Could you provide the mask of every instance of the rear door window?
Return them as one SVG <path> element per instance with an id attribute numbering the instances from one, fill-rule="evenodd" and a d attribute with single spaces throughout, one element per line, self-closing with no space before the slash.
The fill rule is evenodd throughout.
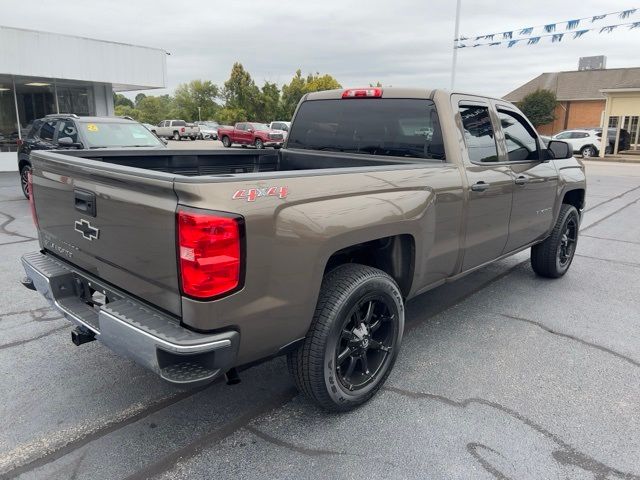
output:
<path id="1" fill-rule="evenodd" d="M 499 161 L 494 131 L 489 112 L 488 106 L 480 105 L 470 105 L 460 104 L 459 110 L 464 131 L 464 135 L 470 161 L 480 163 L 495 162 Z"/>
<path id="2" fill-rule="evenodd" d="M 439 120 L 435 105 L 432 101 L 416 99 L 377 99 L 356 99 L 310 100 L 301 104 L 291 127 L 288 138 L 288 148 L 329 151 L 373 155 L 445 160 L 445 152 Z"/>
<path id="3" fill-rule="evenodd" d="M 56 128 L 58 121 L 56 120 L 45 120 L 42 125 L 39 132 L 39 138 L 44 141 L 52 143 L 54 138 Z"/>

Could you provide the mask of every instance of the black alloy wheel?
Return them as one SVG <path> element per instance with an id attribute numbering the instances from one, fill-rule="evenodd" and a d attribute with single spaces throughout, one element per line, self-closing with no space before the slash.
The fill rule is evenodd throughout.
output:
<path id="1" fill-rule="evenodd" d="M 342 328 L 335 355 L 335 362 L 338 379 L 343 387 L 350 391 L 360 390 L 370 384 L 391 360 L 391 353 L 397 337 L 398 331 L 394 323 L 395 319 L 394 306 L 390 304 L 390 299 L 377 295 L 369 295 L 358 302 L 348 315 Z"/>

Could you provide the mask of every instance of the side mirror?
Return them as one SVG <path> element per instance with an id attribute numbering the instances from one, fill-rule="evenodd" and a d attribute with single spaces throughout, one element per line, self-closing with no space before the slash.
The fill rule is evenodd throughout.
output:
<path id="1" fill-rule="evenodd" d="M 58 146 L 66 148 L 83 148 L 82 144 L 78 142 L 74 142 L 71 137 L 61 137 L 63 138 L 59 138 L 57 142 Z"/>
<path id="2" fill-rule="evenodd" d="M 253 133 L 254 131 L 254 129 L 249 129 L 247 130 L 249 133 Z"/>
<path id="3" fill-rule="evenodd" d="M 572 158 L 573 154 L 573 149 L 567 142 L 556 140 L 550 140 L 547 145 L 547 150 L 550 154 L 549 157 L 553 159 L 565 159 Z"/>

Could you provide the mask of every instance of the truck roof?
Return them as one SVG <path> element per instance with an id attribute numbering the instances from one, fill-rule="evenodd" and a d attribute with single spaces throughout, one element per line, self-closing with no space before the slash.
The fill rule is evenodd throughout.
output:
<path id="1" fill-rule="evenodd" d="M 403 98 L 426 99 L 433 99 L 437 93 L 470 95 L 485 98 L 503 101 L 505 100 L 498 98 L 476 93 L 453 91 L 442 89 L 408 88 L 401 87 L 354 87 L 354 89 L 382 88 L 382 98 Z M 315 100 L 338 99 L 342 98 L 342 94 L 347 88 L 329 90 L 318 92 L 307 93 L 303 100 Z"/>

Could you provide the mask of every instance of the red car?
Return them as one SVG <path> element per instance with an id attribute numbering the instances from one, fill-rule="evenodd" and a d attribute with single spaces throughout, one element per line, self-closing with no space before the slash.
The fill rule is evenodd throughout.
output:
<path id="1" fill-rule="evenodd" d="M 281 148 L 284 141 L 284 134 L 280 131 L 270 129 L 268 125 L 260 123 L 246 122 L 236 123 L 235 127 L 222 127 L 218 129 L 218 139 L 220 139 L 225 147 L 229 148 L 232 144 L 253 145 L 259 149 L 269 146 L 276 148 Z"/>

